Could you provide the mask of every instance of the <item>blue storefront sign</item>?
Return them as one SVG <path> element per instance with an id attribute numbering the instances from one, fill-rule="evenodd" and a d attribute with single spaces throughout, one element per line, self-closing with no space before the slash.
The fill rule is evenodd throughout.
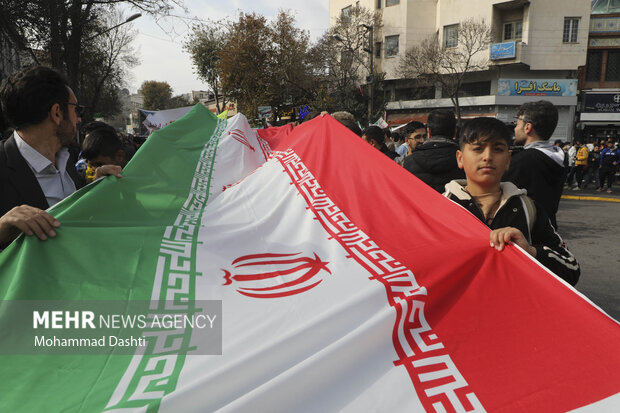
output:
<path id="1" fill-rule="evenodd" d="M 515 58 L 516 54 L 516 41 L 507 42 L 491 44 L 490 49 L 490 59 L 493 60 L 507 59 L 511 58 Z"/>
<path id="2" fill-rule="evenodd" d="M 576 96 L 577 92 L 577 79 L 499 79 L 497 96 Z"/>

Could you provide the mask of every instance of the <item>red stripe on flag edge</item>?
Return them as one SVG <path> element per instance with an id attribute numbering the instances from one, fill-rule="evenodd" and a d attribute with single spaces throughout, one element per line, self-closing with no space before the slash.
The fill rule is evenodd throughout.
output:
<path id="1" fill-rule="evenodd" d="M 465 370 L 471 380 L 470 369 L 477 375 L 470 383 L 490 410 L 519 411 L 525 408 L 535 411 L 557 411 L 575 409 L 619 392 L 620 369 L 610 370 L 597 353 L 607 354 L 606 362 L 615 365 L 620 361 L 616 349 L 620 343 L 618 323 L 601 313 L 570 286 L 549 275 L 549 271 L 511 247 L 500 253 L 490 250 L 488 243 L 489 229 L 464 209 L 447 200 L 353 134 L 336 121 L 327 116 L 303 124 L 293 130 L 289 127 L 259 133 L 276 150 L 293 149 L 321 184 L 322 188 L 349 218 L 391 255 L 415 271 L 421 282 L 433 291 L 429 321 L 441 334 L 443 342 L 452 349 L 458 365 L 469 364 Z M 511 337 L 490 336 L 487 341 L 451 334 L 453 327 L 465 328 L 493 320 L 516 322 L 512 306 L 524 304 L 521 296 L 531 296 L 541 308 L 536 316 L 521 320 L 521 326 L 514 331 L 520 334 L 513 343 Z M 561 362 L 553 362 L 522 350 L 514 353 L 516 343 L 533 343 L 534 339 L 553 344 L 561 354 Z M 444 299 L 449 284 L 460 284 L 462 289 L 450 308 L 439 311 L 434 300 Z M 515 366 L 510 373 L 510 392 L 498 395 L 497 385 L 502 384 L 497 376 L 499 366 Z M 454 251 L 468 254 L 468 270 L 449 264 Z M 530 392 L 541 394 L 546 385 L 548 393 L 544 399 L 527 398 L 528 390 L 519 386 L 526 382 L 541 383 Z M 495 284 L 510 288 L 507 296 L 493 296 Z M 500 267 L 503 275 L 494 279 L 492 274 L 482 275 L 479 271 Z M 491 313 L 474 301 L 480 296 L 493 306 Z M 583 387 L 581 371 L 587 371 L 594 381 Z M 356 186 L 385 190 L 371 194 L 351 187 Z M 557 374 L 570 383 L 569 387 L 557 385 Z M 579 357 L 575 358 L 576 342 L 591 351 L 578 351 Z M 395 211 L 390 206 L 406 204 L 407 210 Z M 446 245 L 440 235 L 449 234 L 453 240 Z M 544 375 L 556 377 L 547 384 L 540 381 Z M 468 311 L 465 318 L 460 314 L 464 308 Z M 477 259 L 485 260 L 480 265 L 474 264 Z M 424 237 L 407 236 L 422 233 Z M 483 357 L 470 357 L 479 352 Z"/>

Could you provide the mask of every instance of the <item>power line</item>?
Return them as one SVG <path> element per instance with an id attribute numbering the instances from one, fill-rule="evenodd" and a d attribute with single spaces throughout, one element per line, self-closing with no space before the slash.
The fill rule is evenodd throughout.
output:
<path id="1" fill-rule="evenodd" d="M 164 41 L 182 46 L 183 44 L 170 39 L 163 38 L 148 34 L 138 30 L 138 33 L 147 37 L 153 38 L 162 41 Z"/>
<path id="2" fill-rule="evenodd" d="M 198 21 L 206 23 L 213 23 L 213 21 L 201 19 L 197 17 L 181 16 L 172 14 L 168 14 L 162 17 L 173 17 L 183 19 L 183 20 Z"/>

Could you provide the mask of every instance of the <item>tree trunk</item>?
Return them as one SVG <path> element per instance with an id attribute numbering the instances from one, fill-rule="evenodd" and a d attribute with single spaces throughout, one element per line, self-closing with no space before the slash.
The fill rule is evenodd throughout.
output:
<path id="1" fill-rule="evenodd" d="M 62 72 L 64 72 L 63 68 L 62 57 L 59 46 L 62 42 L 60 32 L 60 26 L 61 14 L 58 1 L 50 1 L 48 4 L 48 10 L 50 21 L 49 43 L 50 57 L 52 67 Z"/>
<path id="2" fill-rule="evenodd" d="M 65 53 L 64 57 L 69 83 L 79 100 L 80 92 L 80 81 L 79 74 L 81 49 L 82 29 L 82 21 L 83 17 L 81 8 L 83 4 L 78 0 L 74 0 L 69 10 L 69 16 L 71 23 L 71 30 L 69 35 L 66 40 Z"/>
<path id="3" fill-rule="evenodd" d="M 223 112 L 223 107 L 221 110 L 219 100 L 219 95 L 216 91 L 215 93 L 216 109 L 216 114 L 218 114 L 218 115 Z"/>

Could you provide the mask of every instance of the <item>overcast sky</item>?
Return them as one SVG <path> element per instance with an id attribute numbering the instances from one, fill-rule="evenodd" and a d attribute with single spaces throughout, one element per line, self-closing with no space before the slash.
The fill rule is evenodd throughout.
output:
<path id="1" fill-rule="evenodd" d="M 183 49 L 183 44 L 188 35 L 192 19 L 217 20 L 226 18 L 235 19 L 240 10 L 247 12 L 256 12 L 270 19 L 281 9 L 291 10 L 295 17 L 298 27 L 308 31 L 313 41 L 322 34 L 329 26 L 329 0 L 304 0 L 300 1 L 268 0 L 228 0 L 227 2 L 210 0 L 184 0 L 189 14 L 180 9 L 171 13 L 174 17 L 157 20 L 146 14 L 129 24 L 138 32 L 134 45 L 141 64 L 133 69 L 128 84 L 131 93 L 135 93 L 144 80 L 166 81 L 172 86 L 174 96 L 194 90 L 205 90 L 209 88 L 197 78 L 194 73 L 189 55 Z M 125 16 L 133 15 L 134 10 L 125 10 Z"/>

